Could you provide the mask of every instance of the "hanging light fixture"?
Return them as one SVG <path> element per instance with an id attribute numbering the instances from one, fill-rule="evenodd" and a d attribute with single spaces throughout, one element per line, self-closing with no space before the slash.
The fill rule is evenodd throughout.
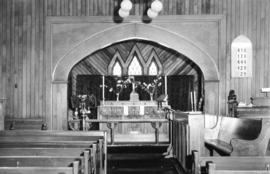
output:
<path id="1" fill-rule="evenodd" d="M 124 0 L 120 3 L 122 4 L 120 5 L 122 10 L 126 11 L 130 11 L 132 8 L 132 2 L 129 0 Z"/>
<path id="2" fill-rule="evenodd" d="M 163 5 L 161 1 L 159 0 L 153 0 L 153 2 L 152 2 L 150 7 L 147 11 L 147 13 L 148 17 L 152 19 L 157 17 L 159 13 L 163 8 Z M 123 18 L 125 18 L 129 16 L 130 12 L 130 9 L 131 11 L 133 5 L 131 1 L 132 0 L 122 0 L 121 5 L 120 3 L 120 8 L 118 12 L 119 16 Z"/>
<path id="3" fill-rule="evenodd" d="M 163 5 L 162 2 L 161 2 L 158 0 L 154 0 L 151 5 L 151 9 L 154 11 L 158 13 L 163 9 Z"/>
<path id="4" fill-rule="evenodd" d="M 163 5 L 161 1 L 157 0 L 154 0 L 151 4 L 151 8 L 148 9 L 147 13 L 148 17 L 150 17 L 152 19 L 157 17 L 159 12 L 163 9 Z"/>
<path id="5" fill-rule="evenodd" d="M 158 16 L 158 12 L 157 12 L 153 10 L 151 9 L 153 8 L 149 8 L 147 11 L 148 18 L 149 17 L 152 19 L 157 17 Z"/>
<path id="6" fill-rule="evenodd" d="M 132 2 L 129 0 L 123 0 L 120 5 L 121 8 L 119 9 L 118 13 L 120 17 L 125 18 L 129 16 L 130 11 L 132 8 Z"/>
<path id="7" fill-rule="evenodd" d="M 125 18 L 129 16 L 129 11 L 126 11 L 120 8 L 118 12 L 119 16 L 123 18 Z"/>

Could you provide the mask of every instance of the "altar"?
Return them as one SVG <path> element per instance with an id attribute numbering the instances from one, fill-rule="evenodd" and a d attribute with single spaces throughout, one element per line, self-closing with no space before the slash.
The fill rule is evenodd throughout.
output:
<path id="1" fill-rule="evenodd" d="M 169 142 L 169 123 L 166 112 L 162 111 L 159 109 L 156 101 L 103 101 L 98 108 L 98 120 L 100 120 L 100 130 L 108 130 L 114 133 L 113 138 L 115 143 L 132 143 L 136 142 L 141 143 L 164 143 Z M 169 107 L 165 101 L 163 104 L 164 107 Z M 111 123 L 108 127 L 108 125 L 111 121 Z"/>

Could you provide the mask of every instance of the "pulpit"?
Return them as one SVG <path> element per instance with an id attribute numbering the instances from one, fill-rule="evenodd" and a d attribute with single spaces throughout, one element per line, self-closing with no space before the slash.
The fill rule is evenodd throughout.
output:
<path id="1" fill-rule="evenodd" d="M 112 129 L 112 124 L 108 126 L 107 124 L 111 122 L 113 123 L 117 123 L 117 125 L 113 125 L 114 133 L 114 142 L 124 143 L 131 142 L 129 143 L 138 142 L 156 142 L 158 138 L 158 143 L 169 142 L 169 124 L 166 118 L 167 117 L 166 112 L 162 111 L 159 109 L 156 101 L 141 101 L 103 101 L 98 108 L 98 120 L 104 120 L 104 122 L 100 124 L 100 129 L 105 130 Z M 162 106 L 168 107 L 165 102 Z M 156 134 L 158 130 L 158 135 Z"/>

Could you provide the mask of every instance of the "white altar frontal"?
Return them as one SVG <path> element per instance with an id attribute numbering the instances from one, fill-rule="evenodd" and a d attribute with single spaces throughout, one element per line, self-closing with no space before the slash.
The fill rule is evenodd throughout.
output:
<path id="1" fill-rule="evenodd" d="M 112 144 L 115 143 L 156 143 L 156 144 L 169 142 L 169 122 L 167 118 L 166 112 L 162 111 L 159 109 L 156 101 L 141 101 L 102 101 L 100 106 L 98 108 L 98 120 L 100 120 L 100 130 L 108 130 L 109 134 L 114 134 L 108 137 L 114 140 L 110 140 Z M 164 107 L 168 107 L 167 103 L 163 101 L 162 106 Z"/>

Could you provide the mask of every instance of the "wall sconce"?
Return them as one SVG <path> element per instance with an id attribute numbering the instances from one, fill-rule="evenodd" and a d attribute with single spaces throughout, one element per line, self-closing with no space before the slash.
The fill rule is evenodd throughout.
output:
<path id="1" fill-rule="evenodd" d="M 155 0 L 151 3 L 151 7 L 147 10 L 147 13 L 148 17 L 152 19 L 157 17 L 159 12 L 163 9 L 163 5 L 161 1 L 160 3 L 160 0 Z M 120 5 L 121 8 L 119 9 L 118 13 L 120 17 L 125 18 L 129 16 L 130 11 L 132 8 L 132 2 L 129 0 L 122 0 L 121 4 Z"/>

